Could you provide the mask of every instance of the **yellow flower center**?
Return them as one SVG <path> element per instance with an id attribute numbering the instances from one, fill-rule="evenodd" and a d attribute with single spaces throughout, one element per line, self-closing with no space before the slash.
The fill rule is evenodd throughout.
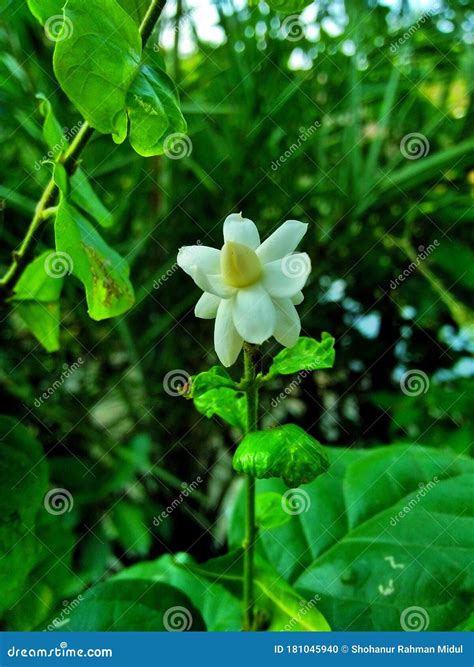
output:
<path id="1" fill-rule="evenodd" d="M 220 261 L 222 274 L 226 283 L 233 287 L 242 288 L 253 284 L 260 278 L 262 271 L 261 263 L 256 254 L 250 247 L 233 241 L 228 241 L 224 245 L 221 251 Z"/>

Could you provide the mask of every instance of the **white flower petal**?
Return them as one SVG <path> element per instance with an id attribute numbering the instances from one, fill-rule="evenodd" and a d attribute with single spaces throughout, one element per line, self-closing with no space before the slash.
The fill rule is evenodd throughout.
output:
<path id="1" fill-rule="evenodd" d="M 276 319 L 275 308 L 268 292 L 258 283 L 249 287 L 239 289 L 234 300 L 233 311 L 234 324 L 239 334 L 245 341 L 255 344 L 261 344 L 273 334 Z"/>
<path id="2" fill-rule="evenodd" d="M 249 219 L 245 218 L 240 214 L 232 214 L 225 218 L 223 232 L 225 242 L 232 241 L 240 243 L 249 247 L 255 250 L 260 244 L 260 239 L 258 230 L 254 222 Z"/>
<path id="3" fill-rule="evenodd" d="M 198 268 L 196 268 L 192 277 L 198 286 L 204 291 L 224 299 L 228 299 L 236 293 L 236 288 L 229 286 L 223 279 L 222 275 L 218 274 L 210 275 L 206 274 Z"/>
<path id="4" fill-rule="evenodd" d="M 273 299 L 276 311 L 276 323 L 274 333 L 275 339 L 282 345 L 286 347 L 291 347 L 296 344 L 300 334 L 301 326 L 300 319 L 295 307 L 289 298 L 287 299 Z"/>
<path id="5" fill-rule="evenodd" d="M 263 285 L 272 297 L 281 298 L 293 297 L 297 295 L 305 285 L 311 269 L 311 264 L 309 256 L 305 253 L 295 253 L 278 260 L 268 263 L 263 266 L 263 276 L 262 281 Z"/>
<path id="6" fill-rule="evenodd" d="M 185 246 L 179 249 L 177 260 L 178 265 L 189 275 L 194 278 L 196 267 L 207 274 L 215 274 L 220 272 L 220 250 L 205 246 L 195 245 L 197 246 Z"/>
<path id="7" fill-rule="evenodd" d="M 294 251 L 306 232 L 308 225 L 299 221 L 293 220 L 288 220 L 283 224 L 264 241 L 255 252 L 263 264 L 269 262 L 279 259 Z"/>
<path id="8" fill-rule="evenodd" d="M 220 304 L 221 298 L 205 291 L 196 304 L 194 312 L 196 317 L 204 319 L 214 319 L 216 316 L 219 304 Z"/>
<path id="9" fill-rule="evenodd" d="M 292 297 L 291 296 L 291 300 L 294 305 L 298 305 L 302 303 L 304 300 L 304 296 L 302 291 L 299 291 L 297 294 Z"/>
<path id="10" fill-rule="evenodd" d="M 233 321 L 233 305 L 234 299 L 227 299 L 220 302 L 217 313 L 214 332 L 214 344 L 217 355 L 222 364 L 227 367 L 231 366 L 236 360 L 243 346 L 243 340 L 236 330 Z"/>

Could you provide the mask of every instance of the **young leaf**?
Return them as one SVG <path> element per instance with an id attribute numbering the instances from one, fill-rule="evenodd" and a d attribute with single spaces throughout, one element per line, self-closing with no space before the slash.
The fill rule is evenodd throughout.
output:
<path id="1" fill-rule="evenodd" d="M 144 156 L 148 156 L 162 154 L 164 150 L 164 141 L 169 134 L 185 133 L 187 129 L 187 124 L 181 112 L 173 83 L 162 66 L 162 61 L 152 49 L 148 49 L 146 55 L 148 64 L 143 64 L 140 68 L 130 87 L 127 97 L 127 110 L 130 123 L 129 139 L 132 146 L 137 153 Z"/>
<path id="2" fill-rule="evenodd" d="M 54 149 L 55 159 L 67 144 L 63 129 L 54 114 L 51 103 L 44 94 L 39 93 L 35 96 L 41 100 L 40 111 L 44 118 L 43 127 L 43 136 L 46 144 L 50 149 Z"/>
<path id="3" fill-rule="evenodd" d="M 225 369 L 220 366 L 214 366 L 207 371 L 199 373 L 197 376 L 193 377 L 191 382 L 192 392 L 192 397 L 195 398 L 203 394 L 212 389 L 222 387 L 235 388 L 235 383 Z"/>
<path id="4" fill-rule="evenodd" d="M 125 104 L 128 89 L 137 72 L 141 55 L 141 39 L 136 25 L 123 8 L 114 0 L 68 0 L 64 10 L 65 31 L 70 25 L 68 38 L 59 39 L 56 43 L 53 61 L 55 74 L 62 88 L 90 124 L 100 132 L 112 134 L 119 143 L 125 139 L 127 131 L 127 119 Z"/>
<path id="5" fill-rule="evenodd" d="M 279 374 L 292 374 L 303 370 L 312 371 L 333 367 L 335 356 L 334 344 L 336 340 L 324 331 L 320 342 L 314 339 L 306 337 L 300 337 L 295 345 L 291 348 L 286 348 L 279 353 L 274 359 L 269 371 L 269 376 L 275 376 Z"/>
<path id="6" fill-rule="evenodd" d="M 59 350 L 60 308 L 60 296 L 63 284 L 63 267 L 61 260 L 53 250 L 47 250 L 27 266 L 17 284 L 11 301 L 15 303 L 17 312 L 33 334 L 48 352 L 53 352 Z"/>
<path id="7" fill-rule="evenodd" d="M 119 315 L 129 309 L 134 303 L 134 295 L 133 288 L 129 280 L 129 267 L 125 260 L 111 248 L 107 244 L 92 225 L 75 209 L 64 199 L 58 209 L 55 224 L 56 248 L 58 252 L 63 253 L 70 259 L 71 271 L 83 284 L 85 288 L 89 315 L 92 319 L 100 320 Z"/>
<path id="8" fill-rule="evenodd" d="M 245 396 L 231 388 L 223 387 L 212 389 L 194 398 L 194 403 L 197 410 L 202 414 L 209 418 L 216 415 L 234 427 L 244 430 L 246 426 L 246 405 Z"/>
<path id="9" fill-rule="evenodd" d="M 268 431 L 255 431 L 247 434 L 239 445 L 234 455 L 233 466 L 237 472 L 251 475 L 258 478 L 280 477 L 289 487 L 294 487 L 311 482 L 317 477 L 327 471 L 329 467 L 329 462 L 326 452 L 320 443 L 295 424 L 288 424 Z"/>

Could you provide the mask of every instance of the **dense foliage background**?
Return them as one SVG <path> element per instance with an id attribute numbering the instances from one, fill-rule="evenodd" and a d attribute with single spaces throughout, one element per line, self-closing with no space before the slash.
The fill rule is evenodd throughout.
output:
<path id="1" fill-rule="evenodd" d="M 264 425 L 292 420 L 335 451 L 342 447 L 365 450 L 410 445 L 410 458 L 398 472 L 399 485 L 414 490 L 444 469 L 454 476 L 464 472 L 474 437 L 472 410 L 474 323 L 468 299 L 474 285 L 472 239 L 472 59 L 472 13 L 466 2 L 450 0 L 427 15 L 406 2 L 390 8 L 359 1 L 344 4 L 336 0 L 317 3 L 292 24 L 265 4 L 215 2 L 205 16 L 219 27 L 214 44 L 202 40 L 202 13 L 183 2 L 168 5 L 155 40 L 178 87 L 192 151 L 181 159 L 145 158 L 97 133 L 83 154 L 82 167 L 116 223 L 102 234 L 129 262 L 137 303 L 125 315 L 95 323 L 87 314 L 82 287 L 72 276 L 65 281 L 61 302 L 61 348 L 49 354 L 32 335 L 15 306 L 2 305 L 0 382 L 3 414 L 17 418 L 41 444 L 47 459 L 31 449 L 30 464 L 37 456 L 37 488 L 67 488 L 73 499 L 71 510 L 56 516 L 40 511 L 34 538 L 21 536 L 24 551 L 13 551 L 2 531 L 9 567 L 0 569 L 6 587 L 4 627 L 23 630 L 46 626 L 90 587 L 136 563 L 183 551 L 199 562 L 225 553 L 230 513 L 239 490 L 230 462 L 239 431 L 196 413 L 191 402 L 169 392 L 169 372 L 192 375 L 216 363 L 210 322 L 194 319 L 193 308 L 200 292 L 175 264 L 178 247 L 199 242 L 220 247 L 224 216 L 237 210 L 258 223 L 263 238 L 287 218 L 310 223 L 304 249 L 312 258 L 313 270 L 300 311 L 305 335 L 317 337 L 327 330 L 336 338 L 336 366 L 296 380 L 275 380 L 274 393 L 263 400 Z M 24 3 L 4 3 L 0 27 L 1 261 L 5 269 L 23 236 L 49 172 L 35 167 L 48 150 L 43 140 L 39 93 L 49 98 L 63 127 L 73 128 L 80 116 L 58 87 L 52 71 L 52 45 Z M 427 528 L 418 551 L 380 541 L 378 559 L 395 554 L 395 560 L 429 550 L 413 568 L 414 579 L 434 587 L 430 609 L 432 629 L 450 629 L 469 616 L 465 558 L 452 549 L 470 533 L 462 523 L 452 539 L 429 548 L 437 536 Z M 326 606 L 321 607 L 335 628 L 396 629 L 399 615 L 362 601 L 344 615 L 334 602 Z M 295 528 L 284 540 L 295 554 L 291 583 L 318 553 L 325 525 Z M 384 502 L 398 484 L 391 477 L 374 489 L 369 475 L 365 507 L 357 507 L 349 526 Z M 28 497 L 11 509 L 10 473 L 2 473 L 1 508 L 7 508 L 3 531 L 12 531 L 18 514 L 27 522 Z M 452 482 L 441 501 L 454 508 L 457 492 L 465 504 L 453 511 L 467 520 L 469 488 Z M 309 569 L 298 587 L 343 599 L 343 594 L 312 580 Z M 355 451 L 356 468 L 344 489 L 353 491 L 371 465 Z M 194 491 L 164 520 L 153 520 L 196 479 Z M 359 558 L 351 575 L 362 589 L 370 562 Z M 35 254 L 52 246 L 52 229 L 44 226 Z M 321 511 L 340 501 L 328 492 Z M 416 386 L 405 384 L 407 371 L 415 371 Z M 388 574 L 379 577 L 383 590 L 391 586 Z M 338 538 L 348 526 L 327 529 Z M 22 469 L 11 452 L 4 461 Z M 238 545 L 238 526 L 230 543 Z M 229 592 L 228 609 L 236 612 Z M 445 532 L 452 524 L 440 518 Z"/>

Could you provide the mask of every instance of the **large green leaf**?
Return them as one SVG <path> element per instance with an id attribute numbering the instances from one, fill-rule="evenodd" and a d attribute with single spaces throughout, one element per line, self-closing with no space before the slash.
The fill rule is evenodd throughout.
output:
<path id="1" fill-rule="evenodd" d="M 99 320 L 120 315 L 131 307 L 134 302 L 133 288 L 129 280 L 129 268 L 127 263 L 122 257 L 106 244 L 95 228 L 75 209 L 65 199 L 64 198 L 59 207 L 55 223 L 56 248 L 59 253 L 63 253 L 70 261 L 71 272 L 82 282 L 85 288 L 89 315 L 92 319 Z"/>
<path id="2" fill-rule="evenodd" d="M 28 0 L 28 5 L 33 15 L 43 24 L 51 17 L 61 15 L 65 0 Z M 149 6 L 149 0 L 118 0 L 119 3 L 134 21 L 139 26 Z"/>
<path id="3" fill-rule="evenodd" d="M 183 134 L 187 128 L 172 81 L 165 72 L 163 62 L 156 49 L 149 48 L 142 55 L 142 42 L 136 23 L 116 0 L 93 0 L 85 5 L 81 0 L 69 0 L 64 9 L 64 28 L 56 42 L 54 57 L 55 73 L 62 88 L 92 126 L 103 133 L 111 133 L 117 143 L 124 142 L 129 125 L 129 137 L 132 147 L 140 154 L 146 156 L 162 154 L 165 149 L 165 141 L 168 136 L 172 144 L 177 138 L 188 141 Z"/>
<path id="4" fill-rule="evenodd" d="M 91 0 L 85 4 L 82 0 L 68 0 L 64 12 L 64 34 L 56 43 L 53 62 L 56 76 L 62 88 L 90 124 L 101 132 L 113 134 L 118 141 L 124 141 L 127 131 L 127 116 L 125 108 L 126 97 L 131 83 L 137 73 L 141 55 L 141 40 L 136 24 L 116 0 Z"/>
<path id="5" fill-rule="evenodd" d="M 15 287 L 15 291 L 12 300 L 16 307 L 16 311 L 24 321 L 32 333 L 48 352 L 53 352 L 59 349 L 60 311 L 60 305 L 59 301 L 63 283 L 63 266 L 60 257 L 52 250 L 47 250 L 27 266 Z"/>
<path id="6" fill-rule="evenodd" d="M 211 631 L 236 631 L 240 629 L 241 621 L 241 603 L 222 586 L 218 583 L 210 583 L 206 579 L 183 567 L 185 563 L 192 564 L 192 559 L 184 554 L 178 554 L 174 556 L 165 555 L 154 561 L 140 563 L 124 570 L 114 577 L 114 580 L 141 579 L 168 583 L 191 597 L 195 606 L 199 609 L 205 621 L 207 629 Z"/>
<path id="7" fill-rule="evenodd" d="M 200 614 L 186 595 L 171 586 L 161 582 L 152 582 L 139 579 L 113 580 L 97 585 L 88 591 L 79 605 L 72 610 L 67 625 L 60 629 L 71 631 L 143 631 L 204 630 L 205 626 Z"/>
<path id="8" fill-rule="evenodd" d="M 11 417 L 0 416 L 0 551 L 2 555 L 0 562 L 0 588 L 2 592 L 0 599 L 0 611 L 7 609 L 19 599 L 30 571 L 34 566 L 38 557 L 38 549 L 34 531 L 36 514 L 43 503 L 43 499 L 47 489 L 47 466 L 41 446 L 25 427 Z"/>
<path id="9" fill-rule="evenodd" d="M 267 431 L 255 431 L 247 434 L 239 445 L 234 455 L 233 466 L 236 471 L 259 478 L 280 477 L 289 486 L 297 486 L 311 482 L 318 476 L 326 472 L 329 466 L 329 462 L 326 452 L 319 442 L 295 424 L 287 424 Z"/>
<path id="10" fill-rule="evenodd" d="M 317 607 L 315 597 L 305 600 L 266 562 L 257 556 L 255 564 L 255 571 L 254 575 L 256 616 L 265 628 L 271 631 L 326 631 L 330 630 L 328 623 Z M 241 598 L 243 585 L 243 551 L 239 549 L 224 556 L 209 561 L 201 565 L 185 564 L 187 570 L 224 586 L 236 597 Z"/>
<path id="11" fill-rule="evenodd" d="M 306 597 L 316 594 L 321 596 L 320 609 L 335 630 L 401 630 L 400 615 L 411 607 L 421 607 L 428 616 L 430 630 L 447 630 L 453 628 L 468 616 L 474 585 L 470 569 L 474 547 L 474 529 L 472 491 L 474 480 L 474 463 L 462 456 L 416 445 L 398 445 L 367 451 L 334 450 L 330 452 L 332 463 L 328 473 L 306 487 L 301 510 L 288 524 L 264 531 L 259 538 L 258 551 Z M 283 484 L 265 482 L 257 484 L 260 491 L 283 491 Z M 235 524 L 230 532 L 233 544 L 238 543 L 239 529 Z M 239 521 L 240 505 L 238 501 L 232 523 Z"/>

